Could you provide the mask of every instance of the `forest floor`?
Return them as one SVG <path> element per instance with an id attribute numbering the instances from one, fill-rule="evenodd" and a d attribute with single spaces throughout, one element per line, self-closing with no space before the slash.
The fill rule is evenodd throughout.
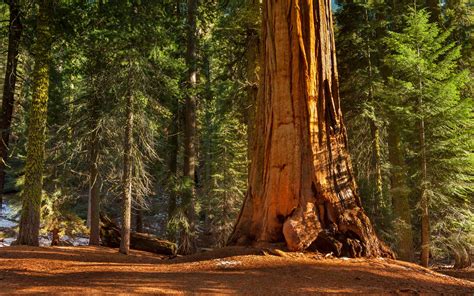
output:
<path id="1" fill-rule="evenodd" d="M 189 256 L 170 259 L 144 252 L 134 251 L 128 256 L 118 254 L 117 250 L 101 247 L 0 247 L 0 293 L 11 294 L 36 293 L 119 294 L 139 293 L 150 294 L 189 294 L 194 293 L 213 294 L 296 295 L 324 293 L 386 293 L 404 295 L 433 294 L 443 294 L 447 295 L 460 294 L 472 295 L 474 291 L 474 282 L 445 275 L 405 262 L 382 259 L 351 259 L 323 258 L 316 254 L 282 253 L 280 257 L 268 254 L 262 256 L 262 251 L 248 248 L 227 248 Z M 472 269 L 462 275 L 472 280 Z"/>

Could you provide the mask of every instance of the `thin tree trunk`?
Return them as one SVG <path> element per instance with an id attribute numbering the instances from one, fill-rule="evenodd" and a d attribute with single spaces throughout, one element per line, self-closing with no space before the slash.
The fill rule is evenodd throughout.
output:
<path id="1" fill-rule="evenodd" d="M 2 211 L 3 199 L 3 193 L 5 185 L 5 180 L 6 174 L 5 170 L 8 157 L 10 131 L 13 113 L 16 81 L 17 77 L 17 67 L 20 41 L 23 28 L 21 21 L 21 14 L 18 0 L 10 0 L 9 5 L 10 16 L 9 23 L 8 51 L 7 56 L 7 65 L 5 74 L 2 105 L 0 112 L 1 116 L 0 121 L 0 130 L 1 134 L 0 145 L 0 212 Z"/>
<path id="2" fill-rule="evenodd" d="M 178 131 L 179 133 L 179 122 L 180 122 L 178 113 L 179 107 L 177 107 L 174 115 L 173 120 L 170 124 L 170 133 L 168 137 L 170 146 L 169 155 L 170 156 L 168 164 L 169 168 L 169 180 L 170 184 L 176 182 L 178 162 L 179 144 Z M 177 206 L 177 202 L 176 193 L 174 189 L 169 191 L 168 210 L 168 221 L 169 223 L 175 214 Z M 176 235 L 175 231 L 168 230 L 167 238 L 171 241 L 176 241 Z"/>
<path id="3" fill-rule="evenodd" d="M 430 14 L 430 22 L 435 23 L 440 23 L 441 21 L 441 13 L 440 4 L 439 0 L 426 0 L 426 5 Z"/>
<path id="4" fill-rule="evenodd" d="M 129 94 L 127 97 L 126 106 L 126 122 L 124 138 L 124 147 L 123 170 L 122 188 L 123 192 L 122 199 L 123 199 L 121 239 L 120 248 L 120 252 L 124 254 L 129 254 L 130 246 L 131 218 L 132 187 L 132 162 L 133 120 L 133 95 Z"/>
<path id="5" fill-rule="evenodd" d="M 51 35 L 49 25 L 51 18 L 52 0 L 43 0 L 39 2 L 40 6 L 39 13 L 37 20 L 37 40 L 34 49 L 35 64 L 33 75 L 33 95 L 29 115 L 27 149 L 27 154 L 25 168 L 25 175 L 24 188 L 22 196 L 22 208 L 19 233 L 17 244 L 22 245 L 27 245 L 38 246 L 38 242 L 40 222 L 40 214 L 42 194 L 45 141 L 45 132 L 47 117 L 48 89 L 49 85 L 49 66 L 51 58 L 50 50 L 51 48 Z"/>
<path id="6" fill-rule="evenodd" d="M 89 181 L 90 211 L 90 238 L 89 245 L 100 245 L 100 188 L 98 164 L 99 160 L 99 126 L 98 102 L 98 98 L 94 97 L 90 112 L 91 112 L 91 134 L 89 150 L 90 164 L 89 171 L 90 177 Z"/>
<path id="7" fill-rule="evenodd" d="M 342 119 L 339 98 L 331 6 L 329 0 L 309 1 L 280 1 L 264 0 L 264 9 L 262 43 L 264 42 L 262 77 L 257 106 L 256 131 L 256 149 L 252 160 L 247 197 L 230 241 L 231 244 L 247 244 L 285 242 L 289 250 L 298 251 L 312 247 L 345 256 L 391 256 L 391 252 L 379 241 L 369 220 L 362 209 L 353 176 L 347 145 L 346 131 Z"/>
<path id="8" fill-rule="evenodd" d="M 372 104 L 374 108 L 374 118 L 370 120 L 370 125 L 373 144 L 372 151 L 373 156 L 372 159 L 372 166 L 374 171 L 375 195 L 375 201 L 376 211 L 379 212 L 384 208 L 382 176 L 381 171 L 381 158 L 380 135 L 380 130 L 375 119 L 377 115 L 375 112 L 375 105 L 376 103 L 374 91 L 374 82 L 372 62 L 371 54 L 370 39 L 369 34 L 366 40 L 366 53 L 368 65 L 369 91 L 369 100 Z M 365 17 L 366 25 L 370 28 L 369 15 L 367 7 L 365 10 Z"/>
<path id="9" fill-rule="evenodd" d="M 429 264 L 430 246 L 430 229 L 429 206 L 429 198 L 426 191 L 427 175 L 427 161 L 426 157 L 425 136 L 425 123 L 424 118 L 421 118 L 419 124 L 419 131 L 421 151 L 421 173 L 422 171 L 420 204 L 421 210 L 421 265 L 427 268 Z M 422 102 L 420 97 L 420 107 Z"/>
<path id="10" fill-rule="evenodd" d="M 406 170 L 404 163 L 400 137 L 400 130 L 396 118 L 392 118 L 388 131 L 389 160 L 391 165 L 391 188 L 390 193 L 392 198 L 393 210 L 394 215 L 397 222 L 399 236 L 398 237 L 398 248 L 397 248 L 400 259 L 408 261 L 413 261 L 414 255 L 413 237 L 409 199 L 410 190 L 407 184 L 406 177 L 404 173 Z"/>
<path id="11" fill-rule="evenodd" d="M 377 207 L 377 211 L 381 211 L 385 206 L 383 194 L 383 183 L 381 167 L 381 157 L 380 134 L 380 130 L 374 120 L 371 120 L 370 123 L 371 132 L 373 144 L 372 151 L 373 149 L 373 157 L 372 164 L 374 172 L 375 196 L 375 203 Z"/>
<path id="12" fill-rule="evenodd" d="M 135 231 L 138 233 L 142 233 L 143 231 L 143 210 L 142 208 L 139 208 L 135 209 Z"/>
<path id="13" fill-rule="evenodd" d="M 425 140 L 425 127 L 423 95 L 423 84 L 420 66 L 417 70 L 418 74 L 418 89 L 419 93 L 418 98 L 418 113 L 420 114 L 419 125 L 420 162 L 421 169 L 420 192 L 421 224 L 421 265 L 428 268 L 430 251 L 430 229 L 429 206 L 429 197 L 427 194 L 428 177 L 427 166 L 426 145 Z M 419 58 L 421 55 L 419 43 L 417 46 L 417 54 Z"/>
<path id="14" fill-rule="evenodd" d="M 89 103 L 90 124 L 89 155 L 89 192 L 88 215 L 88 226 L 90 230 L 90 238 L 89 245 L 100 245 L 100 191 L 101 183 L 99 171 L 100 143 L 100 118 L 101 98 L 96 91 L 102 87 L 97 81 L 97 76 L 93 73 L 89 73 L 91 80 L 91 84 L 94 90 Z M 95 44 L 93 49 L 91 49 L 92 56 L 90 61 L 93 63 L 92 68 L 99 68 L 104 67 L 102 58 L 103 58 L 102 52 L 103 50 L 99 44 Z M 103 0 L 99 0 L 97 12 L 99 15 L 104 13 L 104 7 Z M 97 19 L 94 25 L 96 28 L 100 27 L 100 19 Z"/>
<path id="15" fill-rule="evenodd" d="M 189 225 L 189 229 L 182 232 L 180 252 L 186 254 L 195 252 L 195 240 L 194 235 L 196 219 L 195 208 L 195 184 L 196 152 L 195 145 L 196 141 L 195 137 L 196 133 L 196 96 L 195 91 L 197 80 L 196 33 L 197 7 L 198 5 L 197 0 L 188 0 L 188 14 L 187 18 L 188 34 L 186 61 L 188 69 L 188 81 L 189 87 L 185 102 L 184 158 L 184 164 L 183 175 L 189 187 L 185 194 L 184 205 Z"/>

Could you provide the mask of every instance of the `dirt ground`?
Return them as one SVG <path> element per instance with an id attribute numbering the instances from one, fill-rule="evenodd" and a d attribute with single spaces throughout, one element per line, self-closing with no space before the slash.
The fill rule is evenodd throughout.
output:
<path id="1" fill-rule="evenodd" d="M 315 259 L 316 255 L 306 254 L 260 255 L 261 251 L 245 248 L 228 248 L 186 257 L 170 259 L 143 252 L 134 251 L 128 256 L 118 254 L 117 250 L 99 247 L 58 247 L 44 248 L 22 247 L 0 247 L 0 293 L 7 294 L 39 293 L 68 294 L 129 294 L 133 293 L 152 294 L 234 294 L 257 295 L 298 295 L 323 293 L 385 293 L 402 295 L 439 294 L 451 295 L 456 294 L 472 295 L 474 291 L 474 283 L 464 279 L 458 279 L 422 268 L 416 265 L 392 260 L 376 259 Z"/>

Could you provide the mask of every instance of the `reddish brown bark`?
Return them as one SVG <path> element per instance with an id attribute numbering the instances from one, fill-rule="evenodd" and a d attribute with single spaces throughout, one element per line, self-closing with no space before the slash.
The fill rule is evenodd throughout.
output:
<path id="1" fill-rule="evenodd" d="M 330 0 L 296 0 L 278 1 L 264 0 L 264 8 L 262 40 L 263 44 L 261 80 L 257 105 L 255 138 L 256 144 L 252 159 L 247 197 L 230 241 L 231 244 L 247 244 L 285 242 L 289 250 L 298 251 L 312 247 L 339 255 L 354 256 L 370 256 L 391 255 L 390 251 L 379 241 L 369 220 L 362 208 L 357 194 L 347 147 L 346 133 L 340 109 L 334 40 Z"/>

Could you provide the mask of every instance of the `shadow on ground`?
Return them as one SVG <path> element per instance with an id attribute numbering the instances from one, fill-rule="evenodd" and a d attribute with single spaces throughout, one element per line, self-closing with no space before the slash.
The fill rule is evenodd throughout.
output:
<path id="1" fill-rule="evenodd" d="M 0 286 L 4 287 L 4 292 L 35 293 L 45 292 L 126 293 L 193 293 L 214 294 L 293 295 L 312 294 L 322 292 L 353 293 L 425 293 L 468 294 L 474 292 L 474 283 L 436 274 L 408 263 L 401 263 L 391 260 L 342 260 L 338 259 L 326 260 L 316 260 L 305 258 L 288 258 L 272 256 L 243 255 L 250 250 L 231 250 L 217 251 L 215 255 L 209 254 L 197 256 L 195 261 L 168 260 L 141 252 L 135 252 L 130 256 L 121 255 L 110 249 L 89 247 L 71 248 L 38 248 L 17 247 L 0 249 Z M 221 262 L 233 263 L 227 265 Z M 232 257 L 228 255 L 238 253 Z"/>

